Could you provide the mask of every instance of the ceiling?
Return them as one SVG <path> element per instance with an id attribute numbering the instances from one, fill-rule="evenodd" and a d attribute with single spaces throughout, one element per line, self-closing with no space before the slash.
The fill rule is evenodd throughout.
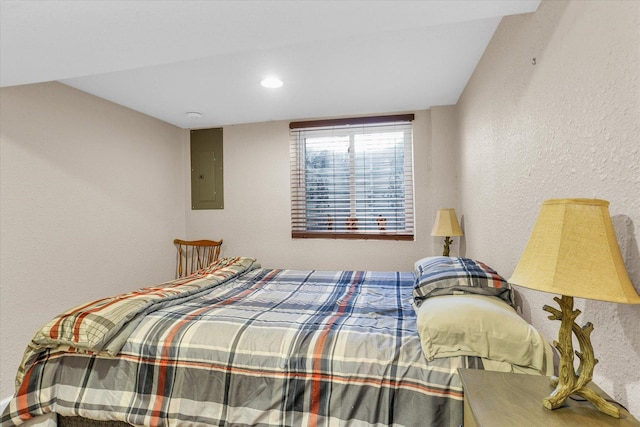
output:
<path id="1" fill-rule="evenodd" d="M 536 11 L 540 0 L 374 1 L 269 0 L 255 1 L 172 1 L 120 0 L 102 1 L 40 1 L 0 0 L 0 82 L 2 87 L 50 81 L 57 81 L 183 128 L 203 128 L 243 123 L 411 111 L 456 103 L 502 16 Z M 258 82 L 269 75 L 278 75 L 285 83 L 280 89 L 264 89 Z M 186 113 L 196 111 L 203 116 L 198 119 L 189 118 Z"/>

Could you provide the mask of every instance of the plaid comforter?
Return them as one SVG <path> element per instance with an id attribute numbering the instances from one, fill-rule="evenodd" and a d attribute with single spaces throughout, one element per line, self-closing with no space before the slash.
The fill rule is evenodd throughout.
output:
<path id="1" fill-rule="evenodd" d="M 422 352 L 411 301 L 414 278 L 411 272 L 301 271 L 254 268 L 207 290 L 145 314 L 115 357 L 104 352 L 74 352 L 72 348 L 44 348 L 26 372 L 17 394 L 2 416 L 2 425 L 18 425 L 31 417 L 50 412 L 101 420 L 122 420 L 134 425 L 157 426 L 199 425 L 240 426 L 458 426 L 462 423 L 462 388 L 455 370 L 468 366 L 476 359 L 463 357 L 427 361 Z"/>

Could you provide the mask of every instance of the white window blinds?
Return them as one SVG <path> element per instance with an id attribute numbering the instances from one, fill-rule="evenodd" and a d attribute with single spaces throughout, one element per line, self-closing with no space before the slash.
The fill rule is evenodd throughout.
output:
<path id="1" fill-rule="evenodd" d="M 291 123 L 291 198 L 292 238 L 348 238 L 413 240 L 414 228 L 412 137 L 413 114 Z"/>

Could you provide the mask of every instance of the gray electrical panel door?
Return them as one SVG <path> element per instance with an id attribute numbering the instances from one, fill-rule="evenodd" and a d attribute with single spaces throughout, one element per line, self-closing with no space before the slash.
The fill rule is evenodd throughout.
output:
<path id="1" fill-rule="evenodd" d="M 192 130 L 190 139 L 191 159 L 191 189 L 192 209 L 224 209 L 223 162 L 223 132 L 222 128 L 207 129 Z"/>

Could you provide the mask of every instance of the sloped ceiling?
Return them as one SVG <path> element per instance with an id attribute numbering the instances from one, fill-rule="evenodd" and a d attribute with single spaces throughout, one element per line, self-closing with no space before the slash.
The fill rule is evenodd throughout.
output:
<path id="1" fill-rule="evenodd" d="M 374 1 L 322 1 L 318 0 L 278 1 L 143 1 L 29 1 L 1 0 L 0 7 L 0 84 L 6 86 L 52 81 L 60 82 L 184 128 L 202 128 L 252 122 L 408 111 L 456 103 L 502 16 L 536 11 L 540 0 Z M 268 75 L 278 75 L 285 84 L 279 89 L 265 89 L 258 83 Z M 194 111 L 201 113 L 201 119 L 191 119 L 185 114 Z"/>

